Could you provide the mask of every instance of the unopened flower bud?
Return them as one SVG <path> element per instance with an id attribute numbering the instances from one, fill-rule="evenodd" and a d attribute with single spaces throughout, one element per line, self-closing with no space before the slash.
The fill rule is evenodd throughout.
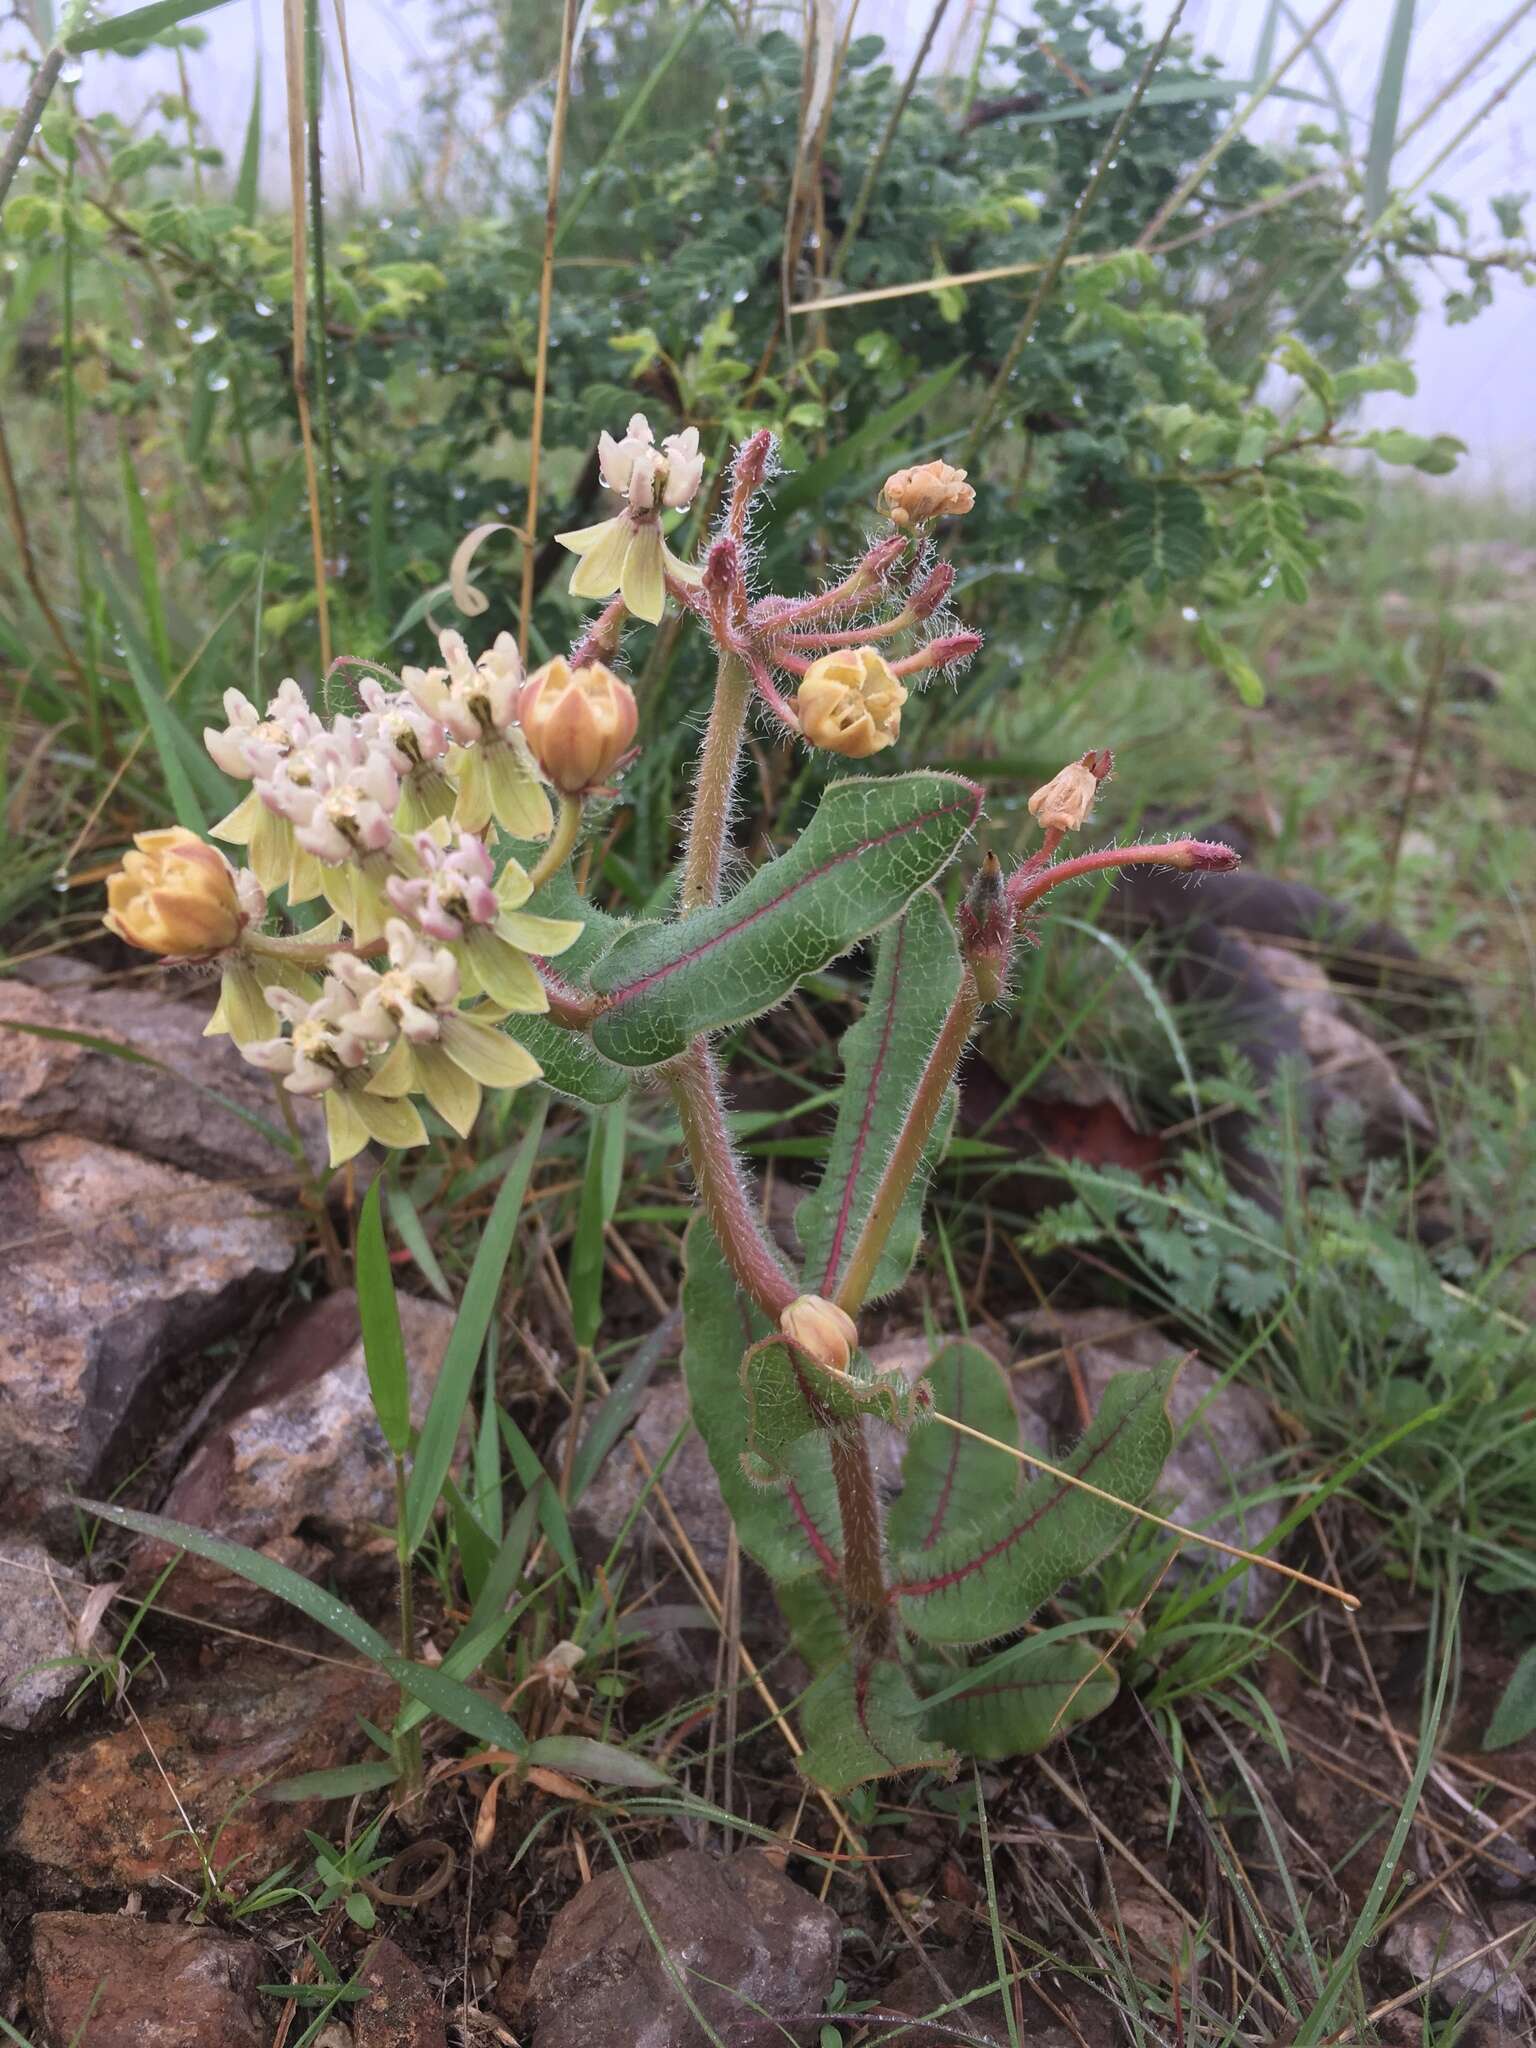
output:
<path id="1" fill-rule="evenodd" d="M 236 872 L 220 852 L 187 829 L 179 826 L 135 835 L 135 848 L 106 882 L 109 908 L 103 922 L 118 936 L 136 947 L 163 956 L 200 956 L 226 950 L 235 944 L 248 917 L 239 899 Z"/>
<path id="2" fill-rule="evenodd" d="M 1085 756 L 1082 761 L 1068 765 L 1030 797 L 1027 809 L 1044 830 L 1062 832 L 1079 830 L 1094 807 L 1100 780 L 1090 763 L 1091 757 Z"/>
<path id="3" fill-rule="evenodd" d="M 994 853 L 989 852 L 962 900 L 956 919 L 963 953 L 970 966 L 982 998 L 989 1002 L 998 1001 L 1003 991 L 1014 938 L 1015 915 L 1004 884 L 1001 866 Z"/>
<path id="4" fill-rule="evenodd" d="M 703 576 L 703 589 L 712 602 L 728 595 L 742 583 L 741 553 L 736 541 L 728 535 L 722 535 L 711 543 L 705 561 Z"/>
<path id="5" fill-rule="evenodd" d="M 952 588 L 956 573 L 953 565 L 945 560 L 935 564 L 909 601 L 907 609 L 915 621 L 925 621 L 945 602 Z"/>
<path id="6" fill-rule="evenodd" d="M 735 491 L 749 493 L 760 489 L 765 481 L 774 450 L 774 437 L 770 429 L 764 428 L 756 431 L 739 446 L 734 459 L 733 482 Z"/>
<path id="7" fill-rule="evenodd" d="M 954 666 L 970 661 L 984 644 L 983 637 L 971 630 L 936 637 L 913 653 L 903 657 L 894 666 L 895 672 L 901 675 Z"/>
<path id="8" fill-rule="evenodd" d="M 1169 848 L 1170 858 L 1168 864 L 1187 871 L 1202 872 L 1231 872 L 1241 865 L 1241 855 L 1231 848 L 1219 842 L 1205 842 L 1189 840 L 1177 843 Z"/>
<path id="9" fill-rule="evenodd" d="M 868 646 L 829 653 L 813 662 L 799 685 L 795 706 L 804 736 L 810 744 L 852 758 L 867 758 L 894 743 L 900 732 L 900 712 L 908 693 L 878 649 Z"/>
<path id="10" fill-rule="evenodd" d="M 967 480 L 967 471 L 938 460 L 896 471 L 886 480 L 877 503 L 897 527 L 904 530 L 936 518 L 962 516 L 975 507 L 975 491 Z"/>
<path id="11" fill-rule="evenodd" d="M 858 1343 L 857 1326 L 842 1308 L 818 1294 L 806 1294 L 798 1297 L 783 1310 L 780 1317 L 780 1333 L 822 1365 L 836 1372 L 846 1372 Z"/>
<path id="12" fill-rule="evenodd" d="M 564 657 L 555 657 L 530 677 L 519 698 L 518 715 L 525 738 L 546 778 L 565 795 L 579 795 L 604 782 L 633 743 L 639 717 L 632 689 L 604 665 L 597 662 L 573 671 Z"/>

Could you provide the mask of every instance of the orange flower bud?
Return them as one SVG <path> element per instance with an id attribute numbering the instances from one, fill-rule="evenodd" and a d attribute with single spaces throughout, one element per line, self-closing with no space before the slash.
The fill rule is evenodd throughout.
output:
<path id="1" fill-rule="evenodd" d="M 518 702 L 518 716 L 525 737 L 546 779 L 563 794 L 579 795 L 604 782 L 633 743 L 639 717 L 632 689 L 601 662 L 572 671 L 565 657 L 556 657 L 537 670 L 524 686 Z"/>
<path id="2" fill-rule="evenodd" d="M 961 517 L 975 507 L 975 490 L 967 481 L 967 471 L 938 460 L 898 470 L 886 480 L 877 503 L 897 527 L 903 529 L 941 517 Z"/>
<path id="3" fill-rule="evenodd" d="M 908 696 L 905 688 L 877 648 L 867 646 L 825 654 L 812 663 L 800 684 L 794 704 L 804 736 L 810 744 L 852 758 L 867 758 L 894 743 L 899 734 L 901 708 Z"/>
<path id="4" fill-rule="evenodd" d="M 246 919 L 239 900 L 235 871 L 221 853 L 190 831 L 180 826 L 135 835 L 135 848 L 106 882 L 109 907 L 103 921 L 111 931 L 132 945 L 163 956 L 201 956 L 225 950 L 235 945 Z"/>
<path id="5" fill-rule="evenodd" d="M 1098 791 L 1099 779 L 1085 762 L 1071 763 L 1031 796 L 1027 808 L 1044 830 L 1069 831 L 1080 829 L 1092 809 Z"/>
<path id="6" fill-rule="evenodd" d="M 816 1294 L 807 1294 L 799 1296 L 783 1310 L 780 1317 L 780 1333 L 821 1364 L 834 1371 L 846 1371 L 858 1342 L 857 1326 L 840 1306 Z"/>

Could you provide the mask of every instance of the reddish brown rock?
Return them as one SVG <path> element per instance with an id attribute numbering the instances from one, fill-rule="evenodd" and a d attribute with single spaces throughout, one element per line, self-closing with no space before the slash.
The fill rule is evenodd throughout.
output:
<path id="1" fill-rule="evenodd" d="M 167 1517 L 209 1528 L 312 1575 L 355 1558 L 395 1517 L 393 1461 L 373 1413 L 354 1292 L 344 1289 L 288 1317 L 229 1388 L 162 1508 Z M 398 1305 L 411 1380 L 413 1420 L 423 1422 L 455 1318 L 442 1304 L 402 1294 Z M 272 1608 L 270 1596 L 207 1561 L 186 1557 L 177 1570 L 175 1604 L 182 1610 L 250 1620 Z M 146 1544 L 134 1555 L 133 1584 L 146 1585 L 171 1554 L 164 1546 Z"/>
<path id="2" fill-rule="evenodd" d="M 27 1996 L 40 2048 L 170 2048 L 268 2048 L 273 2016 L 263 2012 L 257 1988 L 262 1979 L 261 1952 L 254 1942 L 207 1928 L 150 1923 L 127 1916 L 41 1913 L 32 1922 L 33 1956 Z"/>
<path id="3" fill-rule="evenodd" d="M 636 1911 L 624 1872 L 610 1870 L 586 1885 L 557 1915 L 530 1982 L 535 2048 L 703 2048 L 709 2039 L 678 1988 L 678 1979 L 719 2037 L 729 2043 L 772 2036 L 811 2041 L 835 1978 L 841 1938 L 838 1917 L 753 1850 L 724 1860 L 686 1849 L 629 1867 L 628 1876 L 645 1902 L 649 1930 Z"/>
<path id="4" fill-rule="evenodd" d="M 213 1188 L 193 1174 L 81 1137 L 58 1133 L 0 1148 L 0 1240 L 8 1245 L 0 1283 L 0 1486 L 14 1501 L 30 1492 L 92 1484 L 157 1383 L 160 1368 L 179 1353 L 228 1332 L 287 1270 L 296 1244 L 292 1222 L 235 1187 Z"/>
<path id="5" fill-rule="evenodd" d="M 140 1713 L 140 1721 L 60 1748 L 25 1793 L 7 1848 L 25 1857 L 52 1883 L 131 1890 L 174 1882 L 201 1891 L 202 1871 L 197 1845 L 185 1833 L 190 1820 L 209 1861 L 240 1894 L 291 1857 L 306 1855 L 304 1829 L 321 1824 L 322 1802 L 276 1803 L 260 1797 L 262 1785 L 353 1759 L 365 1742 L 356 1717 L 379 1715 L 391 1689 L 362 1668 L 327 1663 L 306 1667 L 266 1654 L 225 1669 L 179 1700 Z"/>
<path id="6" fill-rule="evenodd" d="M 355 2048 L 448 2048 L 443 2011 L 418 1967 L 387 1937 L 368 1951 L 358 1978 L 370 1989 L 371 1997 L 350 2007 Z"/>

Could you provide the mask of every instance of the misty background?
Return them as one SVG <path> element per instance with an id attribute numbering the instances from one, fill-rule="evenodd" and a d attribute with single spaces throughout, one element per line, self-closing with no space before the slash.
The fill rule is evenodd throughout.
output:
<path id="1" fill-rule="evenodd" d="M 1471 247 L 1493 249 L 1504 242 L 1488 204 L 1493 195 L 1536 190 L 1536 0 L 1417 0 L 1400 134 L 1429 114 L 1393 162 L 1395 190 L 1434 167 L 1424 189 L 1453 197 L 1471 215 Z M 1444 489 L 1475 488 L 1536 500 L 1536 290 L 1496 270 L 1493 305 L 1468 324 L 1447 326 L 1432 286 L 1411 352 L 1420 383 L 1415 398 L 1384 394 L 1371 401 L 1371 424 L 1455 434 L 1470 451 Z M 414 137 L 424 96 L 441 83 L 448 58 L 439 30 L 446 10 L 426 0 L 344 0 L 364 152 L 361 188 L 371 200 L 387 200 L 404 143 Z M 232 166 L 238 160 L 258 68 L 264 83 L 263 187 L 274 202 L 287 201 L 287 154 L 283 125 L 281 8 L 278 0 L 239 0 L 200 20 L 207 44 L 186 58 L 192 97 Z M 1395 0 L 1347 0 L 1317 39 L 1317 49 L 1338 80 L 1361 156 Z M 1180 27 L 1234 79 L 1251 78 L 1269 8 L 1264 0 L 1188 0 Z M 82 67 L 79 90 L 88 111 L 110 106 L 128 119 L 156 93 L 179 90 L 176 53 L 156 50 L 136 59 L 91 58 Z M 933 12 L 933 0 L 856 0 L 858 32 L 883 35 L 893 64 L 909 66 Z M 928 61 L 935 70 L 968 63 L 987 10 L 982 0 L 950 0 Z M 329 70 L 327 190 L 359 189 L 340 66 Z M 1260 110 L 1249 131 L 1258 139 L 1311 118 L 1328 125 L 1328 112 L 1274 98 Z M 1271 60 L 1281 62 L 1300 34 L 1287 17 L 1309 24 L 1321 7 L 1284 9 Z M 758 1 L 753 20 L 798 31 L 805 16 L 800 0 L 773 7 Z M 1323 83 L 1314 57 L 1305 52 L 1287 76 L 1286 84 L 1317 92 Z M 996 33 L 1007 34 L 1031 17 L 1026 0 L 996 9 Z M 1150 34 L 1163 28 L 1174 0 L 1153 0 L 1142 10 Z M 0 72 L 6 100 L 15 101 L 23 72 L 13 61 Z M 477 111 L 472 80 L 462 103 L 465 119 L 492 121 L 489 101 Z M 516 24 L 519 8 L 553 10 L 558 0 L 511 0 L 506 17 Z M 1467 79 L 1436 109 L 1433 102 L 1470 65 Z M 1447 289 L 1461 281 L 1459 266 L 1441 265 Z M 17 55 L 14 35 L 0 45 L 4 58 Z M 1479 53 L 1507 25 L 1491 54 Z"/>

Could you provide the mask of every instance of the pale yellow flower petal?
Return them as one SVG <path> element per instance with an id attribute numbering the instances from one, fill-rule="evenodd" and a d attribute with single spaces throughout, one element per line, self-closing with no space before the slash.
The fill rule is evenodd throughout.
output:
<path id="1" fill-rule="evenodd" d="M 567 950 L 581 935 L 585 927 L 582 921 L 550 918 L 514 910 L 502 912 L 494 928 L 499 935 L 524 952 L 547 958 L 555 957 Z"/>
<path id="2" fill-rule="evenodd" d="M 489 1087 L 514 1088 L 539 1077 L 542 1071 L 536 1059 L 507 1034 L 458 1012 L 443 1018 L 442 1049 L 456 1065 Z"/>
<path id="3" fill-rule="evenodd" d="M 436 1112 L 464 1139 L 470 1136 L 480 1107 L 482 1087 L 450 1055 L 444 1044 L 428 1044 L 415 1047 L 415 1064 L 421 1091 Z M 451 1014 L 443 1019 L 445 1039 L 454 1019 Z"/>
<path id="4" fill-rule="evenodd" d="M 357 1110 L 354 1100 L 348 1091 L 332 1087 L 323 1096 L 329 1147 L 329 1162 L 332 1168 L 337 1168 L 356 1156 L 368 1144 L 370 1133 Z"/>
<path id="5" fill-rule="evenodd" d="M 630 539 L 623 560 L 619 586 L 626 606 L 634 616 L 651 623 L 658 623 L 662 617 L 665 601 L 665 585 L 663 573 L 663 545 L 659 526 L 649 523 L 631 529 Z"/>
<path id="6" fill-rule="evenodd" d="M 349 1095 L 351 1107 L 370 1135 L 385 1146 L 398 1149 L 422 1145 L 428 1142 L 428 1134 L 414 1105 L 405 1099 L 389 1099 L 363 1092 Z"/>
<path id="7" fill-rule="evenodd" d="M 553 813 L 547 792 L 537 778 L 525 746 L 515 734 L 484 749 L 484 769 L 492 814 L 504 830 L 521 839 L 547 838 L 553 828 Z"/>
<path id="8" fill-rule="evenodd" d="M 464 950 L 474 978 L 480 988 L 504 1010 L 538 1014 L 548 1009 L 548 1000 L 542 984 L 523 952 L 482 926 L 470 933 Z"/>

